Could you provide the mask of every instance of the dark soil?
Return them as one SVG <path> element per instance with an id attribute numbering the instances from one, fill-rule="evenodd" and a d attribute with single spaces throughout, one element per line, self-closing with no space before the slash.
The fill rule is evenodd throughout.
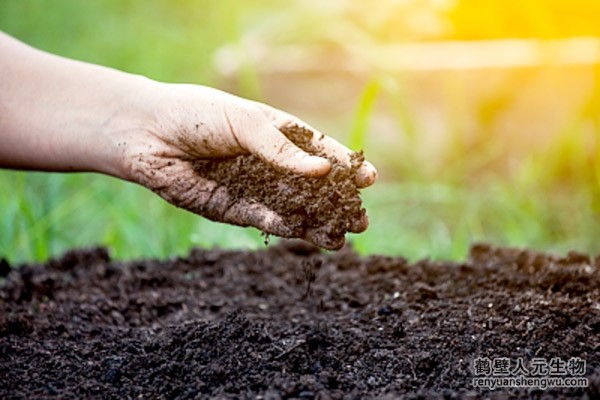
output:
<path id="1" fill-rule="evenodd" d="M 332 163 L 332 170 L 324 177 L 313 178 L 278 170 L 253 155 L 247 155 L 225 158 L 197 160 L 193 168 L 203 176 L 227 188 L 230 195 L 238 199 L 248 199 L 265 205 L 283 218 L 285 223 L 299 237 L 303 237 L 306 231 L 311 230 L 315 232 L 313 236 L 324 240 L 319 245 L 332 250 L 337 249 L 344 243 L 343 239 L 346 233 L 351 230 L 352 224 L 362 220 L 365 214 L 355 181 L 356 171 L 365 159 L 362 153 L 353 153 L 351 169 L 344 166 L 337 160 L 318 150 L 312 143 L 313 132 L 298 126 L 292 126 L 281 130 L 288 138 L 306 152 L 328 158 Z"/>
<path id="2" fill-rule="evenodd" d="M 379 256 L 361 258 L 347 248 L 335 254 L 323 254 L 303 243 L 286 243 L 258 252 L 194 250 L 186 258 L 125 262 L 110 261 L 106 249 L 74 251 L 43 265 L 23 266 L 9 273 L 0 286 L 0 398 L 250 398 L 353 399 L 379 397 L 438 398 L 506 398 L 600 397 L 600 259 L 574 253 L 562 257 L 480 245 L 473 248 L 467 263 L 450 263 L 426 261 L 409 264 L 404 259 Z M 516 389 L 497 391 L 474 389 L 471 382 L 475 357 L 522 357 L 527 363 L 536 357 L 580 357 L 587 362 L 588 389 Z"/>

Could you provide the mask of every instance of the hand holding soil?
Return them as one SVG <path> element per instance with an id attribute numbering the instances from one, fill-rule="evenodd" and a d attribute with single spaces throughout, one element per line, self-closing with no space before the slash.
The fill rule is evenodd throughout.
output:
<path id="1" fill-rule="evenodd" d="M 338 249 L 343 245 L 345 232 L 363 232 L 367 227 L 367 219 L 359 198 L 358 188 L 373 184 L 377 175 L 375 168 L 362 157 L 290 115 L 261 103 L 253 102 L 213 89 L 201 86 L 156 84 L 152 98 L 157 99 L 155 117 L 146 129 L 129 136 L 127 158 L 130 163 L 130 179 L 149 188 L 171 203 L 216 221 L 242 226 L 254 226 L 266 233 L 289 238 L 302 238 L 324 248 Z"/>
<path id="2" fill-rule="evenodd" d="M 367 219 L 361 204 L 358 189 L 373 184 L 377 176 L 375 168 L 362 157 L 290 115 L 267 105 L 247 100 L 205 86 L 159 83 L 146 78 L 94 65 L 69 60 L 36 50 L 0 33 L 0 132 L 0 167 L 54 171 L 89 171 L 105 173 L 143 185 L 173 204 L 216 221 L 243 226 L 254 226 L 266 233 L 291 238 L 302 238 L 327 249 L 338 249 L 343 245 L 345 232 L 363 232 L 367 227 Z"/>

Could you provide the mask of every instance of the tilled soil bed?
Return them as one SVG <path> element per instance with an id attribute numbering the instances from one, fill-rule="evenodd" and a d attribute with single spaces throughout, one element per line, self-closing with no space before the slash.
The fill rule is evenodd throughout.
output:
<path id="1" fill-rule="evenodd" d="M 163 261 L 145 260 L 126 262 L 111 261 L 105 249 L 72 251 L 43 265 L 26 265 L 10 271 L 4 263 L 0 283 L 0 398 L 256 398 L 349 399 L 370 398 L 506 398 L 600 397 L 600 259 L 574 253 L 563 257 L 476 245 L 465 263 L 423 261 L 411 264 L 402 259 L 379 256 L 359 257 L 348 248 L 328 255 L 304 244 L 289 242 L 255 252 L 194 249 L 187 257 Z M 478 358 L 508 358 L 514 364 L 521 357 L 527 365 L 535 358 L 567 360 L 574 356 L 586 361 L 587 388 L 511 389 L 493 390 L 473 388 L 474 362 Z"/>

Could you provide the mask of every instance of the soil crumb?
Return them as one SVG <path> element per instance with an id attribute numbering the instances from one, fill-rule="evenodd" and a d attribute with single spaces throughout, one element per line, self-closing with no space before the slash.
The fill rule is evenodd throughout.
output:
<path id="1" fill-rule="evenodd" d="M 0 282 L 0 399 L 37 398 L 294 399 L 321 399 L 406 398 L 413 399 L 598 398 L 600 394 L 600 258 L 573 252 L 562 256 L 482 245 L 474 246 L 466 263 L 424 261 L 409 263 L 405 259 L 380 256 L 359 257 L 348 247 L 329 255 L 300 241 L 286 242 L 258 252 L 193 249 L 187 257 L 164 260 L 111 261 L 105 248 L 75 251 L 41 265 L 24 265 L 12 269 Z M 513 367 L 520 357 L 528 368 L 533 360 L 578 357 L 586 362 L 583 373 L 590 385 L 582 388 L 513 388 L 492 390 L 473 387 L 474 365 L 477 358 L 509 358 Z M 307 298 L 307 281 L 312 285 Z"/>
<path id="2" fill-rule="evenodd" d="M 230 194 L 236 199 L 248 199 L 265 205 L 279 214 L 298 237 L 303 237 L 305 232 L 309 230 L 314 232 L 313 237 L 324 238 L 323 247 L 333 250 L 342 245 L 344 236 L 351 228 L 352 224 L 363 219 L 366 212 L 363 207 L 359 191 L 355 183 L 356 172 L 364 160 L 363 152 L 354 153 L 351 157 L 351 168 L 344 166 L 336 159 L 328 156 L 311 143 L 314 132 L 298 126 L 291 126 L 281 130 L 290 140 L 303 150 L 311 154 L 328 158 L 332 163 L 332 170 L 324 177 L 306 177 L 276 169 L 253 155 L 241 155 L 235 157 L 199 160 L 194 163 L 194 169 L 203 176 L 227 188 Z"/>

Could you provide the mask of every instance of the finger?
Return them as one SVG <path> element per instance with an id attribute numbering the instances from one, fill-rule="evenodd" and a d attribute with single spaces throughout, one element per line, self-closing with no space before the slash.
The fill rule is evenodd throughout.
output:
<path id="1" fill-rule="evenodd" d="M 351 165 L 351 157 L 352 151 L 340 143 L 311 126 L 303 121 L 292 115 L 266 105 L 266 115 L 273 121 L 273 125 L 280 130 L 293 126 L 299 126 L 312 132 L 311 144 L 319 151 L 321 151 L 331 157 L 336 159 L 345 166 L 350 167 Z"/>
<path id="2" fill-rule="evenodd" d="M 284 129 L 290 126 L 297 125 L 313 132 L 311 142 L 316 150 L 328 155 L 329 157 L 337 159 L 342 164 L 349 168 L 352 166 L 351 159 L 354 152 L 336 140 L 326 135 L 294 116 L 268 106 L 264 106 L 265 113 L 273 120 L 273 124 L 279 129 Z M 378 173 L 375 167 L 369 161 L 364 161 L 358 169 L 356 175 L 356 185 L 360 188 L 371 186 L 377 179 Z"/>
<path id="3" fill-rule="evenodd" d="M 278 214 L 259 203 L 244 200 L 240 200 L 233 205 L 229 207 L 227 211 L 222 215 L 222 221 L 228 223 L 240 226 L 251 226 L 259 229 L 263 232 L 287 238 L 296 238 L 300 236 L 300 232 L 296 232 L 291 228 L 285 224 L 282 218 Z"/>
<path id="4" fill-rule="evenodd" d="M 312 143 L 315 148 L 327 155 L 334 158 L 347 167 L 350 168 L 352 164 L 351 161 L 354 152 L 334 139 L 326 135 L 325 135 L 311 127 L 307 127 L 305 128 L 313 131 Z M 355 183 L 360 188 L 371 186 L 377 179 L 378 173 L 374 166 L 369 161 L 363 161 L 356 173 Z"/>
<path id="5" fill-rule="evenodd" d="M 295 238 L 300 236 L 301 232 L 297 232 L 285 224 L 284 220 L 274 211 L 259 203 L 243 199 L 235 199 L 230 196 L 226 188 L 221 186 L 215 189 L 211 196 L 202 208 L 200 214 L 207 218 L 218 222 L 222 222 L 243 227 L 252 226 L 266 233 L 273 234 L 282 237 Z"/>
<path id="6" fill-rule="evenodd" d="M 329 250 L 338 250 L 342 248 L 345 242 L 345 236 L 337 237 L 333 238 L 329 236 L 321 230 L 315 229 L 310 229 L 305 232 L 304 239 L 314 244 L 319 247 Z"/>
<path id="7" fill-rule="evenodd" d="M 285 224 L 283 220 L 278 214 L 259 203 L 243 199 L 236 199 L 232 197 L 225 186 L 215 187 L 211 195 L 204 203 L 201 207 L 197 207 L 198 213 L 213 221 L 222 222 L 244 227 L 251 226 L 259 229 L 267 233 L 273 234 L 284 237 L 295 237 L 299 236 L 299 232 L 295 232 Z"/>
<path id="8" fill-rule="evenodd" d="M 214 181 L 206 179 L 195 172 L 190 162 L 156 157 L 139 157 L 134 159 L 132 168 L 136 177 L 137 182 L 153 191 L 172 204 L 214 221 L 223 222 L 240 226 L 253 226 L 265 232 L 284 237 L 301 237 L 303 232 L 294 230 L 285 224 L 283 220 L 278 214 L 261 204 L 248 200 L 232 198 L 226 187 L 220 186 Z"/>
<path id="9" fill-rule="evenodd" d="M 351 226 L 349 227 L 349 231 L 353 233 L 360 233 L 364 232 L 368 228 L 369 222 L 368 218 L 366 214 L 363 214 L 360 218 L 352 222 Z"/>
<path id="10" fill-rule="evenodd" d="M 268 123 L 266 123 L 259 128 L 259 132 L 255 132 L 252 138 L 245 143 L 249 151 L 258 156 L 268 163 L 291 172 L 307 176 L 321 176 L 327 174 L 331 167 L 331 163 L 325 158 L 310 155 L 302 150 L 293 143 L 275 127 Z"/>
<path id="11" fill-rule="evenodd" d="M 376 168 L 369 162 L 365 160 L 361 165 L 357 171 L 356 178 L 356 183 L 359 188 L 364 188 L 373 185 L 376 181 L 378 177 L 378 172 Z"/>

